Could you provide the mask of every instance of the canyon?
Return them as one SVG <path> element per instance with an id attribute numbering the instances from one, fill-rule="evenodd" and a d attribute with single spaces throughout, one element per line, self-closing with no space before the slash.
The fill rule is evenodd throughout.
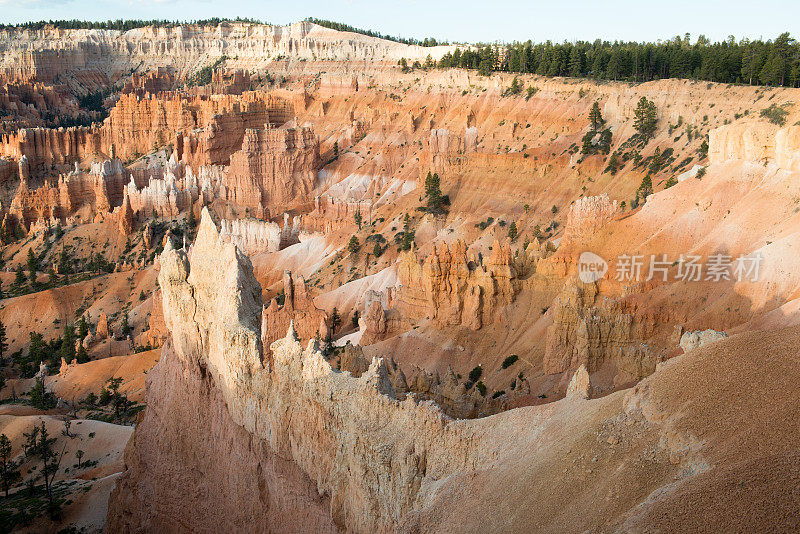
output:
<path id="1" fill-rule="evenodd" d="M 0 400 L 0 431 L 12 438 L 12 456 L 26 460 L 24 426 L 45 419 L 72 460 L 79 445 L 98 462 L 95 473 L 71 465 L 56 477 L 64 493 L 62 518 L 35 517 L 14 527 L 55 531 L 67 525 L 93 532 L 646 532 L 795 531 L 799 526 L 796 345 L 800 334 L 800 89 L 667 79 L 638 84 L 397 64 L 439 59 L 456 47 L 411 45 L 303 22 L 281 27 L 244 21 L 126 30 L 0 29 L 0 110 L 0 208 L 2 247 L 0 319 L 7 335 Z M 652 135 L 637 130 L 637 108 L 644 98 L 657 109 Z M 65 421 L 96 426 L 97 436 L 61 434 Z M 103 90 L 102 112 L 83 108 L 79 98 Z M 604 119 L 599 144 L 588 120 L 595 102 Z M 28 401 L 40 386 L 57 404 L 39 408 Z M 780 125 L 763 112 L 772 106 L 786 110 Z M 85 499 L 68 489 L 71 480 L 87 491 Z M 27 468 L 15 491 L 37 474 Z"/>

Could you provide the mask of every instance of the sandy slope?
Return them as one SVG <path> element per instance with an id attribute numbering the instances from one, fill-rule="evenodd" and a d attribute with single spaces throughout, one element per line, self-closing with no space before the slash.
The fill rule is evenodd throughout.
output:
<path id="1" fill-rule="evenodd" d="M 527 444 L 508 451 L 490 470 L 446 479 L 426 504 L 422 525 L 437 525 L 437 532 L 489 531 L 502 532 L 796 532 L 800 525 L 800 471 L 797 461 L 800 456 L 800 408 L 796 401 L 800 388 L 800 370 L 796 363 L 800 329 L 746 333 L 706 346 L 668 362 L 632 390 L 589 401 L 567 399 L 542 407 L 516 409 L 475 422 L 498 433 L 498 439 L 520 438 Z M 530 411 L 539 412 L 532 427 Z"/>
<path id="2" fill-rule="evenodd" d="M 30 432 L 33 426 L 44 421 L 51 436 L 57 439 L 53 449 L 63 454 L 56 481 L 76 482 L 70 488 L 71 503 L 64 507 L 62 519 L 56 524 L 42 517 L 22 532 L 56 532 L 65 526 L 72 525 L 79 529 L 84 527 L 88 533 L 103 532 L 109 495 L 117 475 L 122 469 L 122 454 L 134 428 L 90 420 L 73 420 L 70 431 L 72 437 L 63 436 L 64 423 L 61 419 L 51 416 L 20 416 L 0 415 L 0 433 L 5 434 L 12 441 L 12 457 L 19 458 L 22 454 L 23 433 Z M 23 462 L 20 471 L 24 481 L 38 473 L 38 460 L 28 460 Z M 83 462 L 97 462 L 78 469 L 76 450 L 84 450 Z"/>

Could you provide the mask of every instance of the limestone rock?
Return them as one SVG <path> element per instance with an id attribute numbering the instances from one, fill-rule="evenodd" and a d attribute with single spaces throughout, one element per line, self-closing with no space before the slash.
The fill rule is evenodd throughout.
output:
<path id="1" fill-rule="evenodd" d="M 108 323 L 108 319 L 105 313 L 100 313 L 98 316 L 97 330 L 96 333 L 98 339 L 105 339 L 110 337 L 110 331 Z"/>
<path id="2" fill-rule="evenodd" d="M 265 351 L 269 351 L 268 347 L 275 341 L 283 336 L 291 322 L 298 335 L 298 339 L 306 340 L 316 337 L 319 332 L 320 339 L 325 339 L 320 329 L 320 325 L 326 322 L 327 317 L 324 311 L 316 307 L 306 287 L 305 281 L 302 276 L 295 275 L 290 271 L 285 271 L 283 279 L 284 293 L 284 300 L 282 306 L 275 298 L 267 304 L 263 310 L 261 328 L 261 338 Z"/>
<path id="3" fill-rule="evenodd" d="M 574 373 L 567 387 L 566 396 L 586 399 L 590 398 L 592 389 L 589 374 L 585 366 L 581 365 Z"/>
<path id="4" fill-rule="evenodd" d="M 511 254 L 510 244 L 494 242 L 491 256 L 484 263 L 475 255 L 467 253 L 467 247 L 463 241 L 457 241 L 450 247 L 446 243 L 438 244 L 420 266 L 414 250 L 402 254 L 399 262 L 398 273 L 402 287 L 399 294 L 399 309 L 404 316 L 414 318 L 428 318 L 441 325 L 465 325 L 475 330 L 494 321 L 495 315 L 500 308 L 513 302 L 517 289 L 515 281 L 516 275 Z"/>
<path id="5" fill-rule="evenodd" d="M 685 332 L 680 339 L 680 346 L 684 352 L 688 352 L 705 344 L 720 340 L 728 337 L 726 333 L 713 330 L 714 329 L 708 329 L 703 331 L 695 331 Z"/>
<path id="6" fill-rule="evenodd" d="M 134 220 L 134 215 L 131 207 L 129 198 L 126 195 L 123 204 L 119 213 L 119 229 L 122 235 L 128 236 L 133 232 Z"/>

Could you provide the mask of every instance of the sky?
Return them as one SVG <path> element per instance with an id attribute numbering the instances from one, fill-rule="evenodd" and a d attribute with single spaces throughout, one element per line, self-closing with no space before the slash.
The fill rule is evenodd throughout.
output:
<path id="1" fill-rule="evenodd" d="M 693 41 L 702 33 L 712 40 L 725 40 L 728 36 L 771 39 L 786 30 L 800 38 L 800 0 L 672 0 L 668 2 L 651 2 L 647 0 L 440 0 L 409 0 L 401 2 L 386 0 L 280 0 L 223 0 L 0 0 L 0 22 L 7 24 L 38 20 L 65 19 L 103 20 L 114 19 L 154 19 L 189 20 L 216 17 L 224 18 L 247 17 L 281 25 L 313 17 L 341 22 L 391 35 L 417 38 L 432 37 L 453 42 L 486 42 L 590 40 L 597 38 L 612 40 L 656 41 L 690 33 Z"/>

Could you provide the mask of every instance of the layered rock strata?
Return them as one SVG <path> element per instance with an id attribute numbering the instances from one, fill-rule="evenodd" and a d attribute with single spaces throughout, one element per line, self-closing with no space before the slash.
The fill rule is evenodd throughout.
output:
<path id="1" fill-rule="evenodd" d="M 413 250 L 402 255 L 399 264 L 398 273 L 402 287 L 398 297 L 398 306 L 404 316 L 411 318 L 427 318 L 440 325 L 464 325 L 476 330 L 493 321 L 500 308 L 513 302 L 517 289 L 515 282 L 516 274 L 509 244 L 495 241 L 490 256 L 484 260 L 479 254 L 469 252 L 464 241 L 456 241 L 452 246 L 442 243 L 435 246 L 432 253 L 420 263 Z"/>

